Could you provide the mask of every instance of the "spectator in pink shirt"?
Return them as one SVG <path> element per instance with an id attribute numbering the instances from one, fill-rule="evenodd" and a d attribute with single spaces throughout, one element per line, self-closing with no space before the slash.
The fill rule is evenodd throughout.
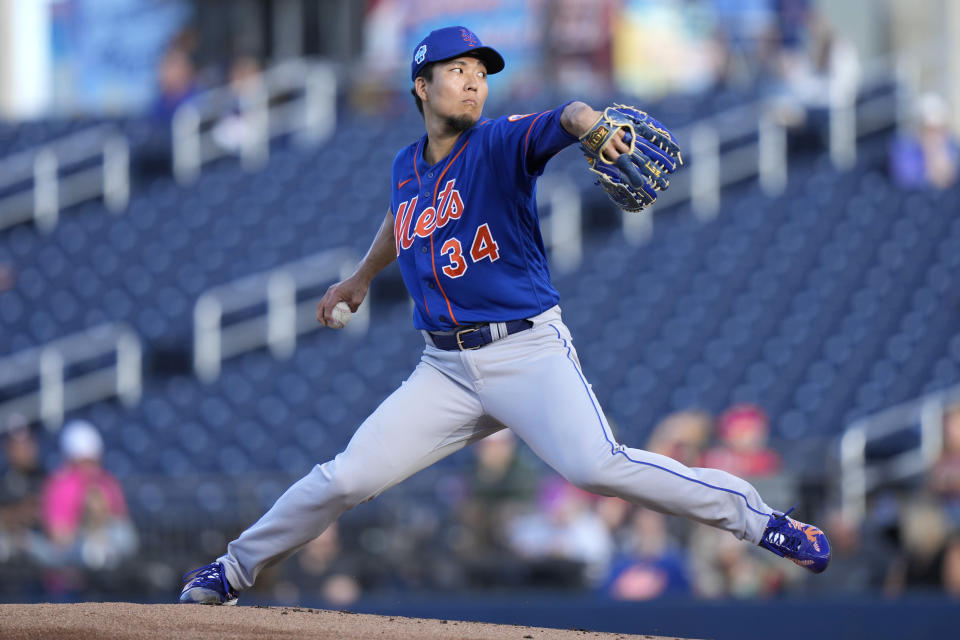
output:
<path id="1" fill-rule="evenodd" d="M 75 419 L 64 427 L 61 437 L 61 448 L 65 463 L 50 476 L 44 489 L 42 511 L 45 529 L 51 545 L 47 552 L 52 564 L 78 565 L 93 569 L 113 567 L 136 550 L 137 537 L 129 517 L 126 501 L 119 483 L 112 474 L 101 466 L 103 444 L 100 434 L 91 423 Z"/>

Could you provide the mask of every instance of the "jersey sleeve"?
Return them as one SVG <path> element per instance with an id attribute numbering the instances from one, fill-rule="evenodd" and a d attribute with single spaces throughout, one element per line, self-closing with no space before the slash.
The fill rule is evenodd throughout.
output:
<path id="1" fill-rule="evenodd" d="M 564 148 L 577 141 L 577 137 L 566 131 L 560 123 L 561 114 L 569 102 L 555 109 L 536 113 L 513 115 L 497 119 L 490 123 L 493 146 L 498 147 L 497 155 L 506 161 L 502 166 L 506 170 L 521 175 L 528 179 L 536 177 L 543 173 L 547 161 Z"/>

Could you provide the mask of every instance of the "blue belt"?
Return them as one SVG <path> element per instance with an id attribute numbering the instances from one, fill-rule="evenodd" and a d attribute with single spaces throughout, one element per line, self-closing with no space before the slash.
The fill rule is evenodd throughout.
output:
<path id="1" fill-rule="evenodd" d="M 434 346 L 442 350 L 474 350 L 491 343 L 507 335 L 511 335 L 531 328 L 534 324 L 529 320 L 524 319 L 499 323 L 505 326 L 507 332 L 496 339 L 493 335 L 490 322 L 470 326 L 452 333 L 430 333 Z"/>

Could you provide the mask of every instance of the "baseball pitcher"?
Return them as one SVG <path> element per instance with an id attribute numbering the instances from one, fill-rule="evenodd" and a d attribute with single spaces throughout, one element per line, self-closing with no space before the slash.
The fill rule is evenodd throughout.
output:
<path id="1" fill-rule="evenodd" d="M 292 485 L 262 517 L 230 544 L 220 558 L 187 574 L 179 601 L 186 603 L 235 604 L 239 592 L 252 586 L 262 568 L 285 558 L 322 533 L 340 515 L 444 457 L 503 428 L 509 428 L 558 473 L 583 489 L 718 527 L 819 574 L 830 561 L 830 545 L 822 531 L 769 507 L 750 483 L 720 470 L 688 467 L 672 459 L 618 443 L 582 370 L 571 334 L 562 319 L 558 293 L 551 283 L 536 205 L 536 183 L 550 157 L 578 142 L 598 183 L 622 209 L 638 212 L 653 203 L 683 159 L 671 132 L 644 111 L 618 104 L 598 111 L 577 100 L 547 111 L 490 119 L 481 116 L 488 91 L 487 77 L 504 69 L 504 59 L 467 28 L 456 26 L 430 32 L 411 53 L 412 92 L 425 124 L 426 134 L 397 153 L 392 166 L 390 208 L 371 246 L 353 275 L 331 286 L 318 304 L 317 319 L 323 326 L 342 326 L 364 299 L 372 279 L 395 259 L 414 304 L 413 323 L 426 341 L 421 360 L 409 378 L 359 426 L 345 450 Z"/>

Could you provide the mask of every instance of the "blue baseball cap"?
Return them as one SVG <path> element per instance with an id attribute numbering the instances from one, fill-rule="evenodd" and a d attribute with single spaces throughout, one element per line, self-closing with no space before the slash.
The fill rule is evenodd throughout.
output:
<path id="1" fill-rule="evenodd" d="M 495 74 L 502 70 L 505 65 L 503 58 L 497 51 L 490 47 L 483 45 L 480 40 L 472 31 L 462 26 L 452 26 L 432 31 L 415 47 L 411 64 L 411 80 L 415 80 L 418 73 L 426 64 L 451 59 L 468 53 L 478 58 L 485 64 L 487 74 Z"/>

